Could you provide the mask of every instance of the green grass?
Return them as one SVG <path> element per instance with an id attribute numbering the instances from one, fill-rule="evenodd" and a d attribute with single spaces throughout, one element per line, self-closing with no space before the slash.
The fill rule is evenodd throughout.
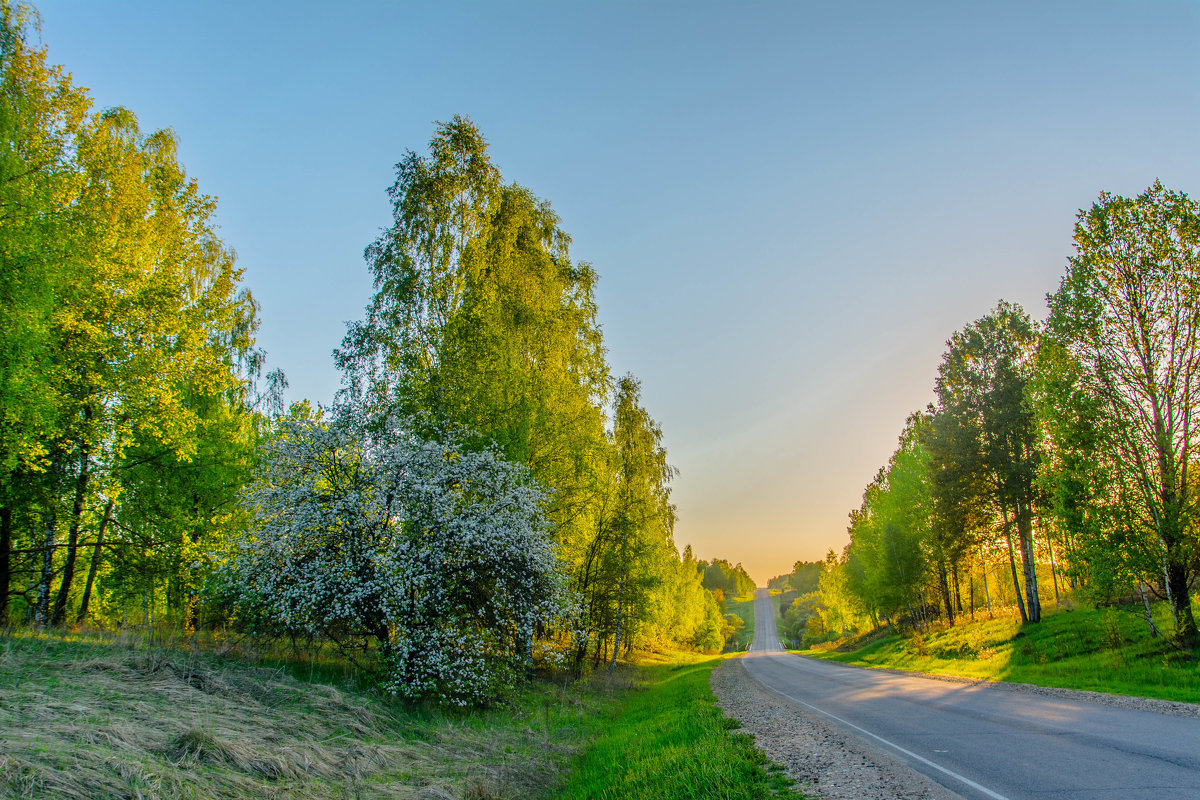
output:
<path id="1" fill-rule="evenodd" d="M 1161 638 L 1150 638 L 1144 620 L 1133 610 L 1078 608 L 1074 610 L 1050 610 L 1039 623 L 1022 625 L 1018 617 L 1006 615 L 904 637 L 892 634 L 881 637 L 862 647 L 842 653 L 853 645 L 823 646 L 805 652 L 810 655 L 864 666 L 893 668 L 997 681 L 1006 681 L 1200 703 L 1200 664 L 1166 644 Z M 1170 616 L 1156 620 L 1162 630 L 1170 630 Z M 1166 609 L 1159 608 L 1158 614 L 1165 617 Z"/>
<path id="2" fill-rule="evenodd" d="M 704 662 L 646 667 L 644 687 L 634 691 L 601 727 L 596 741 L 576 762 L 570 780 L 558 796 L 562 800 L 742 800 L 801 797 L 789 788 L 790 782 L 754 748 L 752 736 L 731 732 L 738 724 L 723 717 L 715 707 L 708 677 L 721 659 L 711 659 Z"/>

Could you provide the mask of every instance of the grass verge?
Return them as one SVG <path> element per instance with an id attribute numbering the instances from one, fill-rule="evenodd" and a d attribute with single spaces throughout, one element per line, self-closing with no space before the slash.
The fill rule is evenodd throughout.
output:
<path id="1" fill-rule="evenodd" d="M 894 633 L 876 637 L 864 646 L 854 647 L 853 643 L 830 643 L 802 653 L 861 666 L 894 668 L 946 675 L 1200 703 L 1200 663 L 1157 638 L 1150 638 L 1144 621 L 1135 612 L 1112 608 L 1081 608 L 1046 612 L 1039 623 L 1022 625 L 1018 616 L 1005 615 L 903 637 Z M 1169 619 L 1161 619 L 1159 626 L 1169 630 Z"/>
<path id="2" fill-rule="evenodd" d="M 715 699 L 709 687 L 710 672 L 722 660 L 717 658 L 695 663 L 644 667 L 645 681 L 606 719 L 594 744 L 576 760 L 571 778 L 558 796 L 562 800 L 753 800 L 764 798 L 800 798 L 787 778 L 755 748 L 751 735 L 732 732 L 737 723 L 724 717 L 714 705 Z"/>
<path id="3" fill-rule="evenodd" d="M 0 635 L 0 798 L 284 798 L 515 798 L 542 797 L 556 790 L 570 761 L 620 695 L 602 688 L 534 683 L 505 707 L 468 713 L 409 707 L 352 681 L 301 680 L 295 674 L 313 669 L 270 669 L 183 646 L 148 645 L 145 639 L 107 634 L 41 634 L 19 631 Z"/>

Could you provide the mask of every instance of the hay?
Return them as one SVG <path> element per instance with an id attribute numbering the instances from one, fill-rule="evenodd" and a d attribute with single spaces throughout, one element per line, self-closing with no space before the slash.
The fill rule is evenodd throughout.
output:
<path id="1" fill-rule="evenodd" d="M 281 672 L 186 651 L 144 647 L 136 642 L 110 640 L 85 644 L 10 636 L 0 643 L 0 796 L 4 798 L 133 798 L 151 800 L 194 798 L 404 798 L 495 800 L 542 795 L 554 783 L 570 749 L 551 743 L 552 732 L 534 723 L 510 724 L 502 719 L 485 725 L 427 713 L 415 716 L 383 698 L 321 684 L 300 682 Z"/>

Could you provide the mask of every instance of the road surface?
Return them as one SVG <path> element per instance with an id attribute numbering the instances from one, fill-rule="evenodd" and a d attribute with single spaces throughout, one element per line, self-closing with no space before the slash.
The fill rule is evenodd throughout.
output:
<path id="1" fill-rule="evenodd" d="M 966 798 L 990 799 L 1153 800 L 1200 799 L 1200 719 L 1127 709 L 974 684 L 964 684 L 859 668 L 787 654 L 780 648 L 771 601 L 767 590 L 759 590 L 756 600 L 755 640 L 743 663 L 750 675 L 766 688 L 808 712 L 820 715 Z"/>

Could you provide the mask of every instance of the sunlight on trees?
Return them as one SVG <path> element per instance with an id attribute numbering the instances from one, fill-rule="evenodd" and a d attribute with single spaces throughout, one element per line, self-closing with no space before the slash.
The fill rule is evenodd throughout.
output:
<path id="1" fill-rule="evenodd" d="M 1101 602 L 1138 597 L 1150 635 L 1160 635 L 1151 611 L 1151 597 L 1167 601 L 1174 619 L 1173 644 L 1193 650 L 1198 638 L 1191 595 L 1200 567 L 1200 537 L 1194 499 L 1200 348 L 1200 208 L 1184 194 L 1155 183 L 1135 199 L 1103 193 L 1091 208 L 1080 211 L 1075 229 L 1076 250 L 1058 291 L 1049 297 L 1050 317 L 1042 330 L 1017 306 L 1002 301 L 992 313 L 951 336 L 936 382 L 938 405 L 911 418 L 896 453 L 864 493 L 862 508 L 851 513 L 850 544 L 829 574 L 844 569 L 847 585 L 868 612 L 888 620 L 901 613 L 917 628 L 939 618 L 952 624 L 964 612 L 963 583 L 967 586 L 966 614 L 1013 602 L 1024 620 L 1037 623 L 1041 614 L 1040 584 L 1050 583 L 1057 601 L 1069 586 Z M 1007 560 L 1012 586 L 998 582 L 998 558 Z M 838 591 L 824 592 L 821 601 L 830 608 Z"/>

